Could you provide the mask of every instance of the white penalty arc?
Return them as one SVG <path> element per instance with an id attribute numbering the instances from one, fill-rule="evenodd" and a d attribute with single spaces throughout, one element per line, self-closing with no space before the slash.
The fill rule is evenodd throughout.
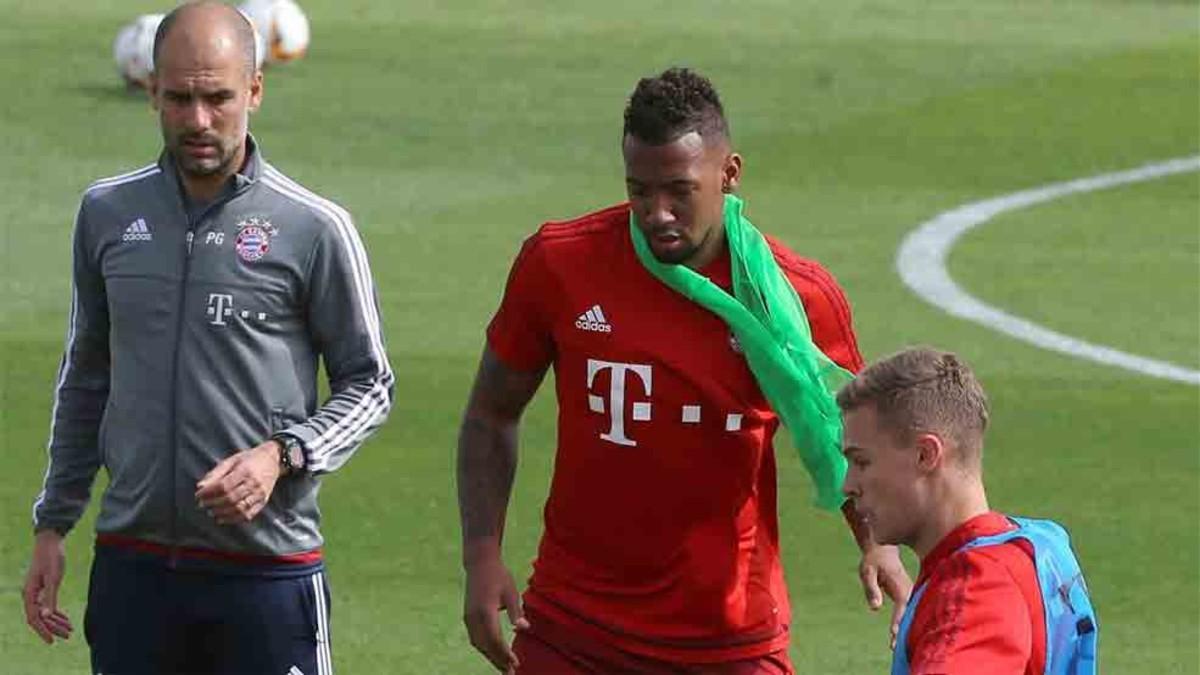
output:
<path id="1" fill-rule="evenodd" d="M 917 227 L 906 236 L 897 253 L 896 264 L 902 281 L 921 298 L 950 314 L 985 326 L 1038 347 L 1159 378 L 1200 386 L 1200 371 L 1163 361 L 1132 354 L 1065 335 L 987 304 L 966 292 L 949 276 L 946 259 L 959 238 L 969 231 L 1002 213 L 1032 206 L 1073 194 L 1095 191 L 1200 170 L 1200 156 L 1191 156 L 1146 165 L 1133 169 L 1046 185 L 964 205 L 942 213 Z"/>

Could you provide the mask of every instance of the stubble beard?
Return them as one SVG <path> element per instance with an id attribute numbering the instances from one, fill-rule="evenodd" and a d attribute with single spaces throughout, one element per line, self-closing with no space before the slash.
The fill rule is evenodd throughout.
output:
<path id="1" fill-rule="evenodd" d="M 215 146 L 219 149 L 217 156 L 210 158 L 196 158 L 188 156 L 184 148 L 182 138 L 175 143 L 170 151 L 180 171 L 192 177 L 203 178 L 221 174 L 227 171 L 236 153 L 236 148 L 227 148 L 222 145 Z"/>

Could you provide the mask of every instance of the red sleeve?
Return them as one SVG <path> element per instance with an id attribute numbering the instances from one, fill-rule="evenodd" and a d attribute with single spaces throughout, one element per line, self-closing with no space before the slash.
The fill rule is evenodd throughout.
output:
<path id="1" fill-rule="evenodd" d="M 552 322 L 547 306 L 546 291 L 557 286 L 544 260 L 544 249 L 539 235 L 533 235 L 525 241 L 511 268 L 502 300 L 487 329 L 487 341 L 492 352 L 505 364 L 517 370 L 537 370 L 547 367 L 553 358 L 554 347 L 551 329 Z"/>
<path id="2" fill-rule="evenodd" d="M 843 291 L 830 273 L 818 263 L 800 258 L 792 254 L 784 254 L 779 261 L 781 266 L 799 295 L 809 322 L 814 342 L 832 361 L 855 374 L 865 366 L 859 351 L 852 323 L 850 306 Z"/>
<path id="3" fill-rule="evenodd" d="M 915 613 L 908 640 L 911 675 L 1023 675 L 1030 670 L 1033 646 L 1033 625 L 1025 596 L 1008 568 L 980 551 L 969 551 L 946 560 L 930 580 L 926 591 Z"/>

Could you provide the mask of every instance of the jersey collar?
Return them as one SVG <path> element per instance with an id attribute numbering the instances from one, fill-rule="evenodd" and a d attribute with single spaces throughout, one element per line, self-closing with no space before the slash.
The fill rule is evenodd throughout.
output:
<path id="1" fill-rule="evenodd" d="M 960 524 L 942 539 L 921 562 L 920 571 L 916 585 L 923 584 L 937 567 L 965 544 L 979 537 L 1002 533 L 1017 527 L 1002 513 L 991 511 L 974 517 Z"/>

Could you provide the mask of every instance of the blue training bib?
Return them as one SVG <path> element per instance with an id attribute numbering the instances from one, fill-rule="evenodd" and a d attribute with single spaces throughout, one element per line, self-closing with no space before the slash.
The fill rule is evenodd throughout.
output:
<path id="1" fill-rule="evenodd" d="M 1009 517 L 1018 528 L 1001 534 L 977 538 L 963 545 L 957 552 L 1005 543 L 1017 538 L 1028 540 L 1034 549 L 1034 561 L 1043 601 L 1046 631 L 1046 663 L 1043 675 L 1096 675 L 1098 626 L 1095 612 L 1077 559 L 1070 545 L 1070 539 L 1065 529 L 1054 521 Z M 892 675 L 908 675 L 910 671 L 907 649 L 907 640 L 915 612 L 923 596 L 927 584 L 920 584 L 910 599 L 900 625 L 891 671 Z"/>

